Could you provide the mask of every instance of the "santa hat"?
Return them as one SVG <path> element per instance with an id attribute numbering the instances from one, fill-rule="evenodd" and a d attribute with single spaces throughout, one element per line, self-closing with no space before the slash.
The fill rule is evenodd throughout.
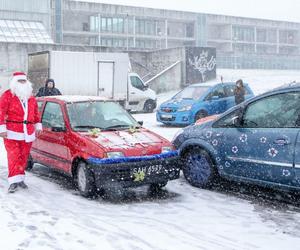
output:
<path id="1" fill-rule="evenodd" d="M 27 77 L 25 73 L 23 72 L 14 72 L 13 74 L 12 81 L 24 80 L 27 81 Z"/>

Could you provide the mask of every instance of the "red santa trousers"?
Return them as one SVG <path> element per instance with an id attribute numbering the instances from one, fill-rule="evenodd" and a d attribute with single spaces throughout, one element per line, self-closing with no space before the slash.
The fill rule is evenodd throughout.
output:
<path id="1" fill-rule="evenodd" d="M 8 180 L 9 184 L 16 183 L 23 181 L 24 181 L 25 177 L 25 170 L 31 147 L 32 143 L 33 142 L 26 142 L 23 140 L 17 141 L 19 140 L 4 139 L 4 144 L 7 152 L 8 166 Z"/>

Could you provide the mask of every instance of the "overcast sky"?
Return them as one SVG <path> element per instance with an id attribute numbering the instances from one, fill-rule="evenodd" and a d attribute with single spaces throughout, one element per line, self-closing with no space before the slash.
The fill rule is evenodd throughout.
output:
<path id="1" fill-rule="evenodd" d="M 77 1 L 84 1 L 117 4 L 133 6 L 150 7 L 157 8 L 189 11 L 206 13 L 219 14 L 248 17 L 276 20 L 283 20 L 287 21 L 300 22 L 300 0 L 74 0 Z"/>

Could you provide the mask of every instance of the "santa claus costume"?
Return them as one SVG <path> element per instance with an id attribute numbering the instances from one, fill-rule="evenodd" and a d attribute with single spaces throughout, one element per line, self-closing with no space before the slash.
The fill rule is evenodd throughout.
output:
<path id="1" fill-rule="evenodd" d="M 17 191 L 18 187 L 27 188 L 27 186 L 24 182 L 25 178 L 25 170 L 32 143 L 35 139 L 35 130 L 41 130 L 42 128 L 40 121 L 39 113 L 37 103 L 35 98 L 32 94 L 32 87 L 24 72 L 15 72 L 10 82 L 10 89 L 3 93 L 0 99 L 0 132 L 2 137 L 4 137 L 4 142 L 7 153 L 8 165 L 8 181 L 10 185 L 8 191 L 11 192 Z"/>

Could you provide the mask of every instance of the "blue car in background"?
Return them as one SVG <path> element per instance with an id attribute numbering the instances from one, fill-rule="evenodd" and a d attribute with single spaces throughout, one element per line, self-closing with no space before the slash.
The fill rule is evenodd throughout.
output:
<path id="1" fill-rule="evenodd" d="M 187 87 L 182 90 L 169 100 L 161 104 L 156 114 L 157 121 L 169 125 L 188 125 L 193 123 L 197 120 L 201 118 L 215 114 L 220 114 L 224 112 L 235 105 L 234 94 L 235 83 L 231 82 L 226 83 L 220 83 L 216 84 L 202 83 L 194 84 Z M 254 96 L 252 91 L 247 84 L 244 84 L 246 92 L 245 99 L 247 99 Z"/>
<path id="2" fill-rule="evenodd" d="M 234 180 L 241 182 L 247 182 L 267 186 L 277 187 L 283 189 L 296 190 L 300 191 L 300 83 L 293 86 L 283 87 L 253 98 L 234 107 L 218 117 L 215 120 L 201 123 L 201 120 L 195 124 L 181 130 L 174 139 L 173 143 L 178 150 L 182 161 L 182 169 L 185 177 L 189 183 L 195 186 L 203 188 L 208 187 L 216 181 L 219 176 Z"/>

